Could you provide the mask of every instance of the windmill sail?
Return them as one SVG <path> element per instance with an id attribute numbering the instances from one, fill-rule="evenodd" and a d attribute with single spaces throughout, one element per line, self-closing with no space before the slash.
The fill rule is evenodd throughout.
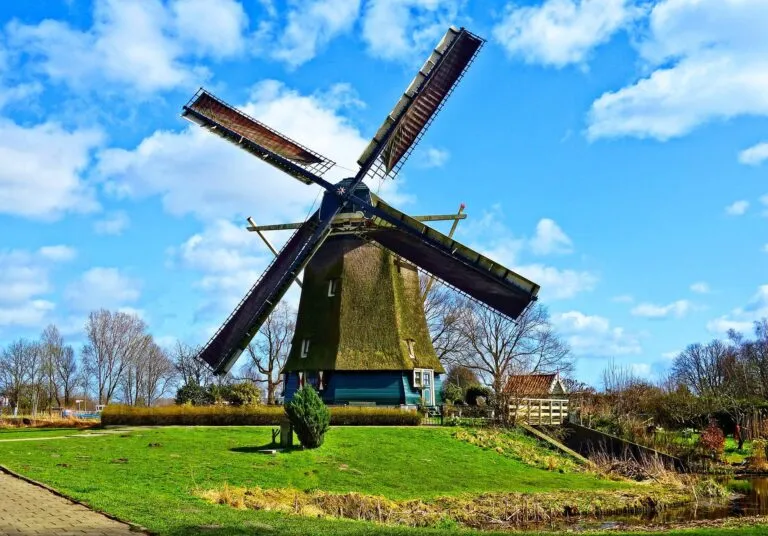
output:
<path id="1" fill-rule="evenodd" d="M 375 228 L 365 233 L 367 237 L 445 282 L 512 319 L 516 319 L 536 297 L 540 287 L 522 276 L 397 210 L 373 195 L 374 206 L 401 222 L 398 226 L 379 218 L 375 218 Z"/>
<path id="2" fill-rule="evenodd" d="M 220 374 L 227 373 L 258 331 L 260 327 L 288 289 L 308 261 L 327 236 L 327 230 L 319 232 L 318 214 L 316 211 L 292 236 L 264 273 L 217 332 L 211 338 L 198 356 L 212 367 L 215 373 Z"/>
<path id="3" fill-rule="evenodd" d="M 411 150 L 424 133 L 429 125 L 469 66 L 482 45 L 483 40 L 466 30 L 451 27 L 427 60 L 363 153 L 358 161 L 361 166 L 371 158 L 380 155 L 379 165 L 374 168 L 374 173 L 386 175 L 398 170 Z"/>
<path id="4" fill-rule="evenodd" d="M 319 176 L 335 165 L 333 161 L 305 147 L 225 103 L 201 88 L 183 109 L 182 116 L 191 121 L 208 128 L 234 144 L 307 184 L 318 182 L 315 176 Z"/>

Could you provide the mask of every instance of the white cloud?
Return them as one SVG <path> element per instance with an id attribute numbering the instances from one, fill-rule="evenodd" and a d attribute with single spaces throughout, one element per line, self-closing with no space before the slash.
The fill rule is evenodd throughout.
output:
<path id="1" fill-rule="evenodd" d="M 425 55 L 437 44 L 449 25 L 455 24 L 460 14 L 461 0 L 368 0 L 364 12 L 362 23 L 362 36 L 373 56 L 388 60 L 411 62 L 423 61 Z"/>
<path id="2" fill-rule="evenodd" d="M 100 267 L 95 267 L 86 271 L 75 281 L 69 284 L 65 289 L 63 295 L 68 307 L 77 311 L 89 311 L 101 308 L 116 309 L 137 301 L 140 296 L 140 281 L 127 276 L 118 268 Z"/>
<path id="3" fill-rule="evenodd" d="M 634 300 L 633 296 L 629 295 L 617 295 L 612 298 L 611 301 L 618 303 L 632 303 Z"/>
<path id="4" fill-rule="evenodd" d="M 358 16 L 360 8 L 360 0 L 306 0 L 302 2 L 295 2 L 287 17 L 287 26 L 273 49 L 272 57 L 285 62 L 292 67 L 296 67 L 310 60 L 335 37 L 350 30 Z"/>
<path id="5" fill-rule="evenodd" d="M 751 332 L 753 328 L 753 323 L 763 318 L 768 317 L 768 285 L 761 285 L 746 306 L 734 309 L 728 314 L 715 319 L 707 323 L 707 329 L 711 332 L 721 334 L 727 332 L 730 328 L 740 332 Z"/>
<path id="6" fill-rule="evenodd" d="M 130 217 L 123 211 L 117 211 L 101 219 L 96 221 L 93 226 L 95 233 L 103 235 L 120 235 L 130 224 Z"/>
<path id="7" fill-rule="evenodd" d="M 318 199 L 318 188 L 303 184 L 195 125 L 180 132 L 158 131 L 146 138 L 134 150 L 110 149 L 99 154 L 97 174 L 108 182 L 107 189 L 115 193 L 135 197 L 159 195 L 167 212 L 176 215 L 193 214 L 207 221 L 252 215 L 258 223 L 279 223 L 304 219 L 311 204 Z M 355 163 L 367 142 L 360 133 L 341 113 L 344 107 L 356 102 L 348 87 L 335 87 L 329 93 L 304 96 L 275 81 L 265 81 L 256 86 L 250 102 L 242 107 L 244 111 L 311 148 L 334 159 L 346 168 L 355 169 Z M 386 199 L 397 201 L 397 189 L 403 184 L 391 182 Z M 349 175 L 349 171 L 336 167 L 326 174 L 327 179 Z"/>
<path id="8" fill-rule="evenodd" d="M 553 219 L 543 218 L 537 224 L 535 235 L 530 241 L 530 246 L 533 252 L 538 255 L 543 255 L 555 253 L 570 253 L 574 250 L 572 241 Z"/>
<path id="9" fill-rule="evenodd" d="M 42 257 L 51 261 L 58 262 L 63 262 L 73 260 L 76 256 L 77 252 L 74 248 L 64 245 L 56 245 L 54 246 L 45 246 L 39 249 L 38 254 Z"/>
<path id="10" fill-rule="evenodd" d="M 421 166 L 427 168 L 443 167 L 449 159 L 450 153 L 446 150 L 433 147 L 427 147 L 422 151 Z"/>
<path id="11" fill-rule="evenodd" d="M 545 0 L 541 5 L 529 6 L 508 5 L 502 19 L 493 29 L 493 37 L 513 57 L 521 57 L 525 62 L 561 67 L 585 62 L 594 48 L 609 41 L 612 35 L 629 24 L 642 13 L 630 0 Z"/>
<path id="12" fill-rule="evenodd" d="M 692 292 L 700 294 L 706 294 L 711 292 L 711 289 L 708 283 L 704 282 L 696 282 L 690 285 L 690 289 Z"/>
<path id="13" fill-rule="evenodd" d="M 755 166 L 759 165 L 768 158 L 768 142 L 761 142 L 740 152 L 738 156 L 739 163 Z"/>
<path id="14" fill-rule="evenodd" d="M 36 251 L 20 250 L 0 251 L 0 328 L 9 326 L 22 327 L 40 327 L 48 320 L 48 316 L 55 307 L 54 303 L 45 298 L 52 290 L 49 273 L 55 268 L 57 263 L 69 260 L 75 255 L 73 249 L 63 245 L 55 246 L 45 246 Z"/>
<path id="15" fill-rule="evenodd" d="M 547 300 L 556 300 L 574 298 L 578 293 L 593 291 L 598 281 L 598 277 L 591 272 L 557 268 L 540 264 L 527 264 L 514 267 L 520 274 L 542 286 L 541 297 Z"/>
<path id="16" fill-rule="evenodd" d="M 670 360 L 674 360 L 680 353 L 680 352 L 681 351 L 678 350 L 674 351 L 664 352 L 661 354 L 663 358 Z"/>
<path id="17" fill-rule="evenodd" d="M 726 214 L 731 215 L 737 216 L 744 215 L 748 209 L 749 205 L 749 202 L 745 200 L 740 200 L 734 202 L 726 207 L 725 210 Z"/>
<path id="18" fill-rule="evenodd" d="M 763 252 L 768 253 L 768 243 L 767 243 L 763 246 L 762 250 Z"/>
<path id="19" fill-rule="evenodd" d="M 0 208 L 0 213 L 4 213 L 38 219 L 49 220 L 59 219 L 67 211 L 83 212 L 93 210 L 97 205 L 92 192 L 87 183 L 80 177 L 89 164 L 91 152 L 101 144 L 102 136 L 98 131 L 86 129 L 69 131 L 54 123 L 46 123 L 24 128 L 0 117 Z"/>
<path id="20" fill-rule="evenodd" d="M 661 0 L 655 4 L 651 12 L 647 34 L 637 45 L 651 75 L 617 91 L 605 93 L 593 103 L 589 116 L 588 137 L 593 138 L 624 136 L 649 137 L 663 140 L 687 134 L 700 125 L 716 120 L 724 120 L 743 115 L 768 115 L 768 34 L 765 30 L 765 22 L 768 18 L 768 4 L 762 0 Z"/>
<path id="21" fill-rule="evenodd" d="M 632 373 L 636 376 L 646 378 L 652 375 L 652 368 L 650 364 L 646 363 L 630 363 L 629 367 Z"/>
<path id="22" fill-rule="evenodd" d="M 552 314 L 552 323 L 564 337 L 576 355 L 585 356 L 611 356 L 641 353 L 641 347 L 638 337 L 627 332 L 623 327 L 612 327 L 610 322 L 607 318 L 595 315 L 587 315 L 578 311 Z"/>
<path id="23" fill-rule="evenodd" d="M 243 52 L 246 45 L 244 33 L 248 25 L 248 18 L 242 5 L 237 0 L 218 0 L 214 2 L 207 0 L 176 0 L 171 3 L 170 8 L 173 14 L 173 25 L 179 37 L 185 45 L 193 47 L 198 56 L 209 55 L 216 58 L 221 58 L 235 56 Z"/>
<path id="24" fill-rule="evenodd" d="M 692 304 L 686 300 L 678 300 L 666 305 L 660 305 L 649 303 L 640 303 L 631 310 L 631 315 L 647 318 L 658 319 L 671 317 L 682 318 L 692 310 Z"/>
<path id="25" fill-rule="evenodd" d="M 43 85 L 37 82 L 24 83 L 11 86 L 4 86 L 0 81 L 0 111 L 6 106 L 13 103 L 26 102 L 42 93 Z"/>
<path id="26" fill-rule="evenodd" d="M 196 59 L 207 57 L 217 59 L 237 55 L 245 50 L 244 31 L 247 25 L 247 18 L 241 4 L 232 0 L 221 0 L 215 3 L 205 0 L 175 0 L 166 5 L 158 0 L 97 0 L 94 5 L 93 26 L 83 31 L 60 21 L 47 19 L 35 25 L 28 25 L 14 20 L 6 26 L 10 46 L 26 55 L 33 69 L 58 82 L 64 82 L 76 90 L 95 89 L 102 92 L 111 85 L 133 88 L 139 96 L 181 87 L 194 87 L 207 77 L 208 72 Z"/>

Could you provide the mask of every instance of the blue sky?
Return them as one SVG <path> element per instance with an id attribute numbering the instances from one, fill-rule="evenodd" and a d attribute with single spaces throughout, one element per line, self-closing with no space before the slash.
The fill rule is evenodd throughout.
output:
<path id="1" fill-rule="evenodd" d="M 686 344 L 721 336 L 729 326 L 748 332 L 753 321 L 768 314 L 768 33 L 768 4 L 761 0 L 552 0 L 509 3 L 448 0 L 316 0 L 297 2 L 214 0 L 100 0 L 0 3 L 0 341 L 36 334 L 53 321 L 77 344 L 87 311 L 103 306 L 140 313 L 160 341 L 204 342 L 263 269 L 270 257 L 260 242 L 242 229 L 248 214 L 261 224 L 301 220 L 316 200 L 320 189 L 302 185 L 179 118 L 180 109 L 200 85 L 338 162 L 330 177 L 346 176 L 363 148 L 448 25 L 463 25 L 489 41 L 397 180 L 376 187 L 385 199 L 410 213 L 445 213 L 466 202 L 469 219 L 460 225 L 457 237 L 541 284 L 541 298 L 578 358 L 578 376 L 594 382 L 610 357 L 651 378 L 663 371 Z"/>

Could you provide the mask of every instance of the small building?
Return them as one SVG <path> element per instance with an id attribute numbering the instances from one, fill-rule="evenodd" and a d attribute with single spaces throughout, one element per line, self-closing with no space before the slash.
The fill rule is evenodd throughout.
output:
<path id="1" fill-rule="evenodd" d="M 508 396 L 510 413 L 516 419 L 522 419 L 532 425 L 559 425 L 566 420 L 568 413 L 568 393 L 558 373 L 540 374 L 516 375 L 510 376 L 503 392 Z"/>

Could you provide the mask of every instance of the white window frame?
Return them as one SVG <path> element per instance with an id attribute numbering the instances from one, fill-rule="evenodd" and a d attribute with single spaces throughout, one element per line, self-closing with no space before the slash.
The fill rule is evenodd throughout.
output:
<path id="1" fill-rule="evenodd" d="M 338 290 L 338 285 L 339 279 L 330 279 L 329 281 L 327 297 L 334 297 L 336 294 Z"/>
<path id="2" fill-rule="evenodd" d="M 308 353 L 310 345 L 310 339 L 306 338 L 308 339 L 303 339 L 301 345 L 301 352 L 300 357 L 305 359 L 308 355 Z"/>
<path id="3" fill-rule="evenodd" d="M 413 376 L 412 376 L 414 388 L 434 388 L 434 369 L 414 368 L 413 371 Z M 429 385 L 425 385 L 423 379 L 425 374 L 428 374 L 432 379 Z M 419 380 L 416 379 L 418 372 Z"/>
<path id="4" fill-rule="evenodd" d="M 416 358 L 414 349 L 415 341 L 411 339 L 406 339 L 406 343 L 408 350 L 409 357 L 412 359 Z"/>

